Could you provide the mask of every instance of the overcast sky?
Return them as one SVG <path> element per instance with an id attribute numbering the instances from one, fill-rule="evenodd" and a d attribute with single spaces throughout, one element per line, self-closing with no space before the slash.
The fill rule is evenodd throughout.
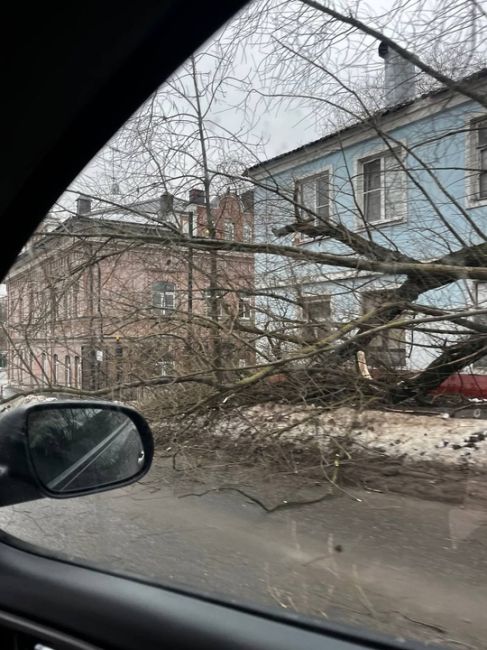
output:
<path id="1" fill-rule="evenodd" d="M 379 87 L 374 89 L 384 66 L 377 53 L 378 42 L 373 38 L 356 33 L 351 35 L 342 25 L 330 25 L 323 15 L 305 7 L 297 0 L 284 1 L 271 0 L 280 7 L 267 22 L 255 22 L 255 16 L 267 8 L 269 0 L 253 0 L 253 19 L 241 27 L 238 17 L 216 35 L 201 49 L 212 53 L 221 39 L 228 48 L 228 32 L 239 46 L 232 50 L 231 80 L 225 80 L 219 98 L 209 113 L 210 119 L 221 127 L 220 133 L 235 133 L 242 129 L 242 124 L 252 122 L 251 130 L 252 142 L 263 141 L 264 147 L 258 149 L 259 159 L 271 157 L 309 142 L 340 126 L 339 117 L 327 101 L 350 105 L 350 100 L 333 75 L 340 77 L 340 82 L 370 94 L 369 104 L 379 106 L 382 98 Z M 333 7 L 356 14 L 420 54 L 440 52 L 457 43 L 473 45 L 475 52 L 485 51 L 486 40 L 480 18 L 475 23 L 481 27 L 473 30 L 470 12 L 465 9 L 474 5 L 467 0 L 372 0 L 366 3 L 354 0 L 337 0 Z M 110 174 L 106 163 L 93 162 L 73 187 L 82 187 L 87 178 L 103 178 Z M 319 62 L 331 72 L 330 76 L 279 47 L 281 41 Z M 296 98 L 290 101 L 262 99 L 261 95 L 281 91 L 288 92 Z M 210 74 L 216 61 L 211 57 L 198 61 L 199 67 Z M 480 0 L 477 5 L 487 11 L 487 0 Z M 167 85 L 162 84 L 161 94 L 167 93 Z M 232 33 L 231 28 L 237 23 L 240 27 Z M 315 100 L 302 99 L 312 94 Z M 65 203 L 73 205 L 72 196 Z M 344 120 L 351 118 L 343 113 Z M 454 66 L 454 60 L 446 63 Z"/>

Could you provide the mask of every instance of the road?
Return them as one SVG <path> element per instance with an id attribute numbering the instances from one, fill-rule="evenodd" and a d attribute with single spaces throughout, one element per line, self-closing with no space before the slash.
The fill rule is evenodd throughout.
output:
<path id="1" fill-rule="evenodd" d="M 139 574 L 161 582 L 190 586 L 202 591 L 224 594 L 228 598 L 304 612 L 311 615 L 363 625 L 398 636 L 437 641 L 455 648 L 485 648 L 487 635 L 487 515 L 482 510 L 396 496 L 355 490 L 311 505 L 290 508 L 268 513 L 237 491 L 213 492 L 196 497 L 208 488 L 180 481 L 162 460 L 141 484 L 109 493 L 70 500 L 42 500 L 0 510 L 0 526 L 8 532 L 33 543 L 124 572 Z M 315 487 L 312 495 L 324 494 L 323 487 Z"/>

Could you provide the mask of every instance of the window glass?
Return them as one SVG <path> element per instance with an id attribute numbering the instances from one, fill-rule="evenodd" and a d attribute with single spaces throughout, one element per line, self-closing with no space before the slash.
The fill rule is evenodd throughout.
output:
<path id="1" fill-rule="evenodd" d="M 54 353 L 53 357 L 52 366 L 52 379 L 54 384 L 58 384 L 59 374 L 59 364 L 58 355 Z"/>
<path id="2" fill-rule="evenodd" d="M 206 315 L 212 317 L 213 313 L 213 309 L 217 318 L 222 318 L 224 315 L 224 294 L 223 290 L 217 289 L 206 289 L 204 293 L 205 302 L 206 306 Z"/>
<path id="3" fill-rule="evenodd" d="M 481 198 L 487 198 L 487 148 L 485 149 L 481 149 L 480 154 L 480 167 L 481 171 L 479 175 L 479 192 Z"/>
<path id="4" fill-rule="evenodd" d="M 370 364 L 374 367 L 385 369 L 395 368 L 404 366 L 406 361 L 406 349 L 405 332 L 401 328 L 397 328 L 394 319 L 389 324 L 389 328 L 385 329 L 372 338 L 365 349 Z M 377 290 L 370 292 L 365 292 L 362 296 L 362 304 L 363 312 L 371 315 L 369 322 L 372 327 L 382 327 L 383 325 L 380 312 L 376 311 L 388 300 L 388 292 Z"/>
<path id="5" fill-rule="evenodd" d="M 302 211 L 302 218 L 308 220 L 312 219 L 316 223 L 320 223 L 320 217 L 327 219 L 329 215 L 329 175 L 328 172 L 306 179 L 298 181 L 297 185 L 300 202 L 310 212 Z"/>
<path id="6" fill-rule="evenodd" d="M 477 123 L 478 137 L 478 141 L 479 147 L 487 147 L 487 121 L 484 120 Z"/>
<path id="7" fill-rule="evenodd" d="M 153 306 L 161 310 L 161 314 L 168 315 L 175 309 L 175 284 L 170 282 L 158 282 L 153 285 L 152 294 L 152 302 Z"/>
<path id="8" fill-rule="evenodd" d="M 238 305 L 239 312 L 239 318 L 244 319 L 250 319 L 251 315 L 251 298 L 244 294 L 239 294 L 239 307 Z"/>
<path id="9" fill-rule="evenodd" d="M 369 222 L 377 221 L 382 218 L 382 206 L 381 162 L 380 158 L 363 164 L 364 210 L 365 219 Z"/>
<path id="10" fill-rule="evenodd" d="M 224 239 L 231 240 L 235 239 L 235 227 L 233 223 L 231 222 L 225 222 L 224 227 Z"/>

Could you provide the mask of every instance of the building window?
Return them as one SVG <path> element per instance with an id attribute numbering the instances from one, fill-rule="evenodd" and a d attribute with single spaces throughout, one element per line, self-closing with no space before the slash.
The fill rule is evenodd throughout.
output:
<path id="1" fill-rule="evenodd" d="M 239 319 L 248 320 L 251 318 L 252 302 L 250 296 L 244 293 L 239 293 L 238 311 L 238 315 Z"/>
<path id="2" fill-rule="evenodd" d="M 369 223 L 382 220 L 383 216 L 382 203 L 381 158 L 370 161 L 363 164 L 363 197 L 364 215 L 365 221 Z"/>
<path id="3" fill-rule="evenodd" d="M 368 224 L 380 223 L 386 221 L 401 221 L 405 219 L 407 211 L 406 198 L 406 178 L 403 161 L 403 155 L 400 149 L 394 149 L 366 159 L 360 160 L 358 170 L 358 202 L 361 209 L 362 221 Z"/>
<path id="4" fill-rule="evenodd" d="M 253 239 L 253 230 L 251 224 L 247 223 L 244 223 L 242 232 L 243 236 L 243 241 L 245 242 L 252 243 Z"/>
<path id="5" fill-rule="evenodd" d="M 224 239 L 226 240 L 233 241 L 235 238 L 235 227 L 233 222 L 229 221 L 225 221 L 224 224 Z"/>
<path id="6" fill-rule="evenodd" d="M 74 384 L 76 388 L 81 387 L 81 369 L 80 358 L 79 356 L 75 356 L 74 361 Z"/>
<path id="7" fill-rule="evenodd" d="M 487 282 L 480 282 L 475 282 L 475 309 L 487 309 Z M 487 313 L 485 314 L 480 314 L 476 317 L 477 321 L 483 323 L 487 324 Z"/>
<path id="8" fill-rule="evenodd" d="M 160 376 L 164 377 L 169 376 L 173 376 L 175 372 L 175 363 L 174 358 L 171 353 L 165 353 L 162 358 L 157 364 L 159 371 Z"/>
<path id="9" fill-rule="evenodd" d="M 175 309 L 175 295 L 176 289 L 174 283 L 166 282 L 158 282 L 153 284 L 152 289 L 152 306 L 160 310 L 161 315 L 170 315 Z"/>
<path id="10" fill-rule="evenodd" d="M 242 228 L 242 240 L 245 242 L 252 242 L 253 240 L 253 236 L 252 229 L 251 225 L 247 223 L 243 223 Z"/>
<path id="11" fill-rule="evenodd" d="M 18 356 L 18 383 L 22 385 L 23 379 L 23 374 L 24 366 L 23 368 L 24 360 L 23 351 L 19 349 Z"/>
<path id="12" fill-rule="evenodd" d="M 487 282 L 477 282 L 475 285 L 475 309 L 487 309 Z M 474 362 L 474 367 L 478 368 L 487 369 L 487 355 Z M 476 321 L 481 324 L 487 325 L 487 310 L 486 313 L 477 315 L 475 318 Z"/>
<path id="13" fill-rule="evenodd" d="M 382 369 L 391 369 L 404 367 L 406 363 L 406 353 L 405 330 L 397 328 L 384 330 L 375 336 L 365 348 L 366 360 L 369 366 Z M 379 307 L 387 301 L 388 291 L 376 290 L 378 291 L 364 292 L 361 297 L 362 303 L 362 313 L 365 314 Z M 380 318 L 375 321 L 371 320 L 367 323 L 372 326 L 377 326 L 381 324 Z"/>
<path id="14" fill-rule="evenodd" d="M 31 284 L 29 287 L 29 320 L 30 320 L 34 317 L 35 307 L 35 294 L 33 285 Z"/>
<path id="15" fill-rule="evenodd" d="M 53 384 L 57 385 L 58 383 L 59 368 L 59 364 L 58 355 L 54 353 L 53 357 L 52 370 L 52 380 Z"/>
<path id="16" fill-rule="evenodd" d="M 330 215 L 330 177 L 328 172 L 324 172 L 305 179 L 300 180 L 296 182 L 297 198 L 298 203 L 306 209 L 300 209 L 300 215 L 303 220 L 310 221 L 317 225 L 324 220 L 328 220 Z"/>
<path id="17" fill-rule="evenodd" d="M 75 318 L 78 316 L 79 312 L 79 287 L 76 283 L 72 288 L 72 317 Z"/>
<path id="18" fill-rule="evenodd" d="M 65 355 L 65 385 L 69 387 L 70 387 L 72 383 L 71 364 L 71 360 L 69 355 Z"/>
<path id="19" fill-rule="evenodd" d="M 21 323 L 23 322 L 24 312 L 23 296 L 22 292 L 19 292 L 18 305 L 18 322 Z"/>
<path id="20" fill-rule="evenodd" d="M 63 308 L 64 318 L 69 319 L 78 317 L 78 302 L 79 286 L 74 284 L 71 286 L 66 288 L 63 297 Z"/>
<path id="21" fill-rule="evenodd" d="M 54 322 L 58 320 L 61 316 L 61 302 L 58 298 L 56 291 L 53 287 L 50 287 L 41 291 L 41 300 L 43 305 L 45 305 L 46 313 L 50 321 Z"/>
<path id="22" fill-rule="evenodd" d="M 70 318 L 72 315 L 72 290 L 69 286 L 65 290 L 63 297 L 64 314 L 64 318 Z"/>
<path id="23" fill-rule="evenodd" d="M 222 290 L 218 289 L 215 290 L 207 289 L 204 296 L 205 300 L 206 310 L 206 314 L 209 318 L 213 317 L 212 310 L 212 297 L 216 303 L 216 317 L 219 319 L 224 316 L 224 293 Z"/>
<path id="24" fill-rule="evenodd" d="M 47 383 L 47 355 L 44 351 L 41 355 L 41 383 L 44 383 L 43 384 Z"/>
<path id="25" fill-rule="evenodd" d="M 316 339 L 325 336 L 329 333 L 331 325 L 331 297 L 327 295 L 322 295 L 318 296 L 307 296 L 303 298 L 301 302 L 302 306 L 303 318 L 305 322 L 303 329 L 303 336 L 307 339 Z"/>
<path id="26" fill-rule="evenodd" d="M 478 164 L 479 174 L 478 178 L 479 194 L 479 198 L 482 199 L 487 198 L 487 120 L 478 123 L 477 132 L 477 138 Z"/>
<path id="27" fill-rule="evenodd" d="M 474 121 L 471 125 L 470 150 L 470 160 L 468 164 L 470 182 L 471 186 L 469 194 L 478 200 L 487 199 L 487 119 Z"/>
<path id="28" fill-rule="evenodd" d="M 189 236 L 193 233 L 190 232 L 190 220 L 189 215 L 182 214 L 180 218 L 180 225 L 181 233 L 187 236 Z"/>

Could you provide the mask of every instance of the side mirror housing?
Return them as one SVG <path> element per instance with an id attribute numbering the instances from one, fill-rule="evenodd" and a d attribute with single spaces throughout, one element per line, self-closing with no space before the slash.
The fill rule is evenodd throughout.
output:
<path id="1" fill-rule="evenodd" d="M 149 426 L 143 417 L 134 409 L 109 402 L 67 400 L 31 404 L 16 408 L 0 417 L 0 507 L 44 497 L 64 498 L 95 493 L 128 485 L 137 481 L 149 471 L 153 455 L 153 438 Z"/>

